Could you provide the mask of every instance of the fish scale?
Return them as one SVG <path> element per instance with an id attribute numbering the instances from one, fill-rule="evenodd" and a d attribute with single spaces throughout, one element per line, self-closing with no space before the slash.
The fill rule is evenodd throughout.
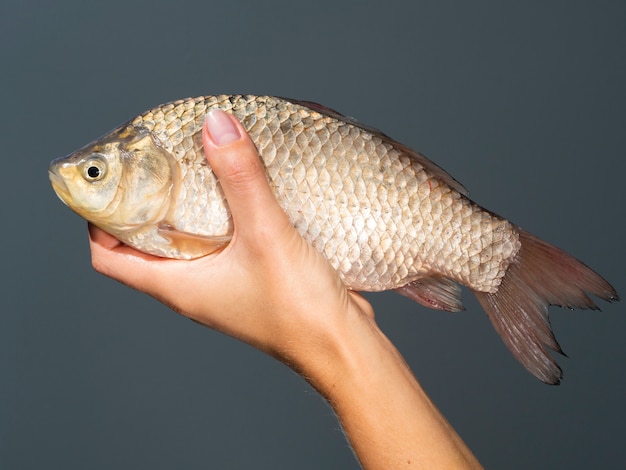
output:
<path id="1" fill-rule="evenodd" d="M 179 162 L 185 156 L 189 169 L 184 173 L 173 219 L 167 222 L 179 230 L 204 235 L 230 235 L 233 229 L 227 209 L 215 206 L 225 203 L 222 192 L 216 190 L 211 169 L 206 164 L 199 137 L 205 115 L 215 107 L 231 112 L 241 120 L 262 157 L 275 195 L 298 231 L 327 257 L 347 285 L 360 290 L 385 290 L 403 285 L 433 271 L 482 291 L 494 291 L 518 246 L 515 232 L 507 221 L 485 212 L 443 184 L 407 154 L 394 148 L 392 143 L 352 124 L 279 98 L 221 95 L 177 101 L 151 110 L 132 121 L 132 125 L 150 130 Z M 476 243 L 491 255 L 488 264 L 482 263 L 479 277 L 471 269 L 472 264 L 461 246 Z M 387 217 L 391 210 L 383 211 L 383 206 L 402 207 L 401 217 Z M 465 229 L 461 237 L 443 229 L 451 223 Z M 217 201 L 212 201 L 212 193 L 217 195 Z M 500 231 L 504 236 L 493 236 Z"/>
<path id="2" fill-rule="evenodd" d="M 136 249 L 159 256 L 188 259 L 210 254 L 227 244 L 235 228 L 221 186 L 204 158 L 201 132 L 207 112 L 218 108 L 239 118 L 260 153 L 272 191 L 297 231 L 330 262 L 348 288 L 367 291 L 394 290 L 428 307 L 450 311 L 461 310 L 459 283 L 471 288 L 506 345 L 526 368 L 546 383 L 558 383 L 562 372 L 546 348 L 561 352 L 548 321 L 548 305 L 598 308 L 585 292 L 607 300 L 618 300 L 617 293 L 604 279 L 574 258 L 472 202 L 461 185 L 429 159 L 379 132 L 318 104 L 266 96 L 218 95 L 180 100 L 154 108 L 67 157 L 52 162 L 49 172 L 53 187 L 61 199 L 77 213 Z"/>

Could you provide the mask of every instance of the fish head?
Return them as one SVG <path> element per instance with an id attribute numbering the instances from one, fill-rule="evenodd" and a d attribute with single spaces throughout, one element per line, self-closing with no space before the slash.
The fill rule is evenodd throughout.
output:
<path id="1" fill-rule="evenodd" d="M 52 161 L 49 168 L 49 177 L 54 190 L 60 199 L 77 214 L 107 231 L 114 234 L 132 230 L 145 225 L 157 223 L 163 218 L 169 208 L 170 196 L 174 183 L 175 166 L 172 157 L 159 143 L 152 133 L 144 129 L 127 125 L 119 128 L 66 157 Z"/>

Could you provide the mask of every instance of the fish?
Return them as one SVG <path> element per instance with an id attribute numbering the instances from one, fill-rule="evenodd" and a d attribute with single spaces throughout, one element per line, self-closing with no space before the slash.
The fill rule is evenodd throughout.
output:
<path id="1" fill-rule="evenodd" d="M 174 101 L 151 109 L 68 156 L 51 162 L 48 173 L 55 193 L 74 212 L 135 249 L 161 257 L 193 259 L 219 251 L 229 243 L 235 227 L 222 188 L 203 155 L 201 131 L 207 112 L 218 108 L 239 118 L 258 150 L 274 195 L 296 230 L 329 261 L 349 289 L 371 292 L 393 290 L 427 307 L 447 311 L 463 311 L 460 284 L 472 291 L 505 344 L 528 371 L 547 384 L 559 384 L 563 372 L 549 351 L 564 354 L 549 324 L 548 307 L 553 305 L 570 308 L 599 309 L 590 294 L 610 302 L 620 300 L 616 290 L 598 274 L 572 256 L 472 201 L 463 185 L 422 154 L 378 131 L 327 107 L 311 102 L 268 96 L 242 95 L 209 95 Z"/>

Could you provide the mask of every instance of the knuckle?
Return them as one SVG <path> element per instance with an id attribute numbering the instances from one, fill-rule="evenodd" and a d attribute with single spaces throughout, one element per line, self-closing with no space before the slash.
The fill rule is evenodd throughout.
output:
<path id="1" fill-rule="evenodd" d="M 245 158 L 233 158 L 224 169 L 222 176 L 220 179 L 228 184 L 233 191 L 243 192 L 248 191 L 254 187 L 259 179 L 263 175 L 261 164 L 255 156 L 255 159 Z"/>

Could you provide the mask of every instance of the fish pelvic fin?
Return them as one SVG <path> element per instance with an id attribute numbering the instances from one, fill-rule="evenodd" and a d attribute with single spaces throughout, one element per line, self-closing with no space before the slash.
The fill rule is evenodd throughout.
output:
<path id="1" fill-rule="evenodd" d="M 540 380 L 548 384 L 558 385 L 562 377 L 562 370 L 547 350 L 547 348 L 564 355 L 552 331 L 548 315 L 548 307 L 552 305 L 570 308 L 600 310 L 588 293 L 610 302 L 619 300 L 617 292 L 605 279 L 588 267 L 562 250 L 547 243 L 517 227 L 521 248 L 509 266 L 496 292 L 492 293 L 474 291 L 475 295 L 504 342 L 521 364 Z"/>
<path id="2" fill-rule="evenodd" d="M 399 294 L 403 295 L 420 304 L 430 308 L 452 312 L 464 310 L 460 297 L 461 293 L 460 286 L 453 281 L 446 278 L 435 276 L 419 278 L 399 288 L 393 289 Z"/>

